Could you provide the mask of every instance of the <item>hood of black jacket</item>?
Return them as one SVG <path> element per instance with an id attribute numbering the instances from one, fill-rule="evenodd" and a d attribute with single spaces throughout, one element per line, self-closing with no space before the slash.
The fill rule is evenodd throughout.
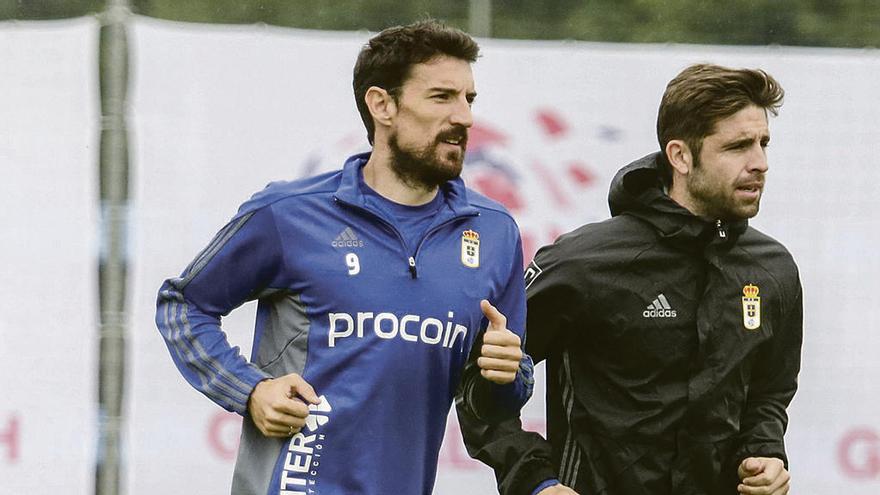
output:
<path id="1" fill-rule="evenodd" d="M 719 241 L 723 244 L 732 243 L 748 226 L 747 219 L 731 223 L 699 218 L 670 198 L 665 190 L 660 169 L 662 157 L 658 151 L 632 162 L 618 171 L 611 183 L 608 199 L 612 217 L 627 213 L 651 224 L 661 237 L 677 244 L 704 246 L 718 237 L 719 230 L 725 231 L 725 237 Z"/>

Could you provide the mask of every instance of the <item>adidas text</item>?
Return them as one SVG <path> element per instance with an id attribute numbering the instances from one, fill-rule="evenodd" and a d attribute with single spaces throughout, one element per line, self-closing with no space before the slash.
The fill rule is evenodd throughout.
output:
<path id="1" fill-rule="evenodd" d="M 363 247 L 365 243 L 361 240 L 334 240 L 331 244 L 332 246 L 337 248 L 340 247 L 346 247 L 350 248 L 357 247 Z"/>
<path id="2" fill-rule="evenodd" d="M 671 310 L 661 309 L 659 310 L 655 309 L 650 310 L 645 310 L 642 315 L 646 318 L 658 318 L 677 317 L 677 313 L 676 310 Z"/>

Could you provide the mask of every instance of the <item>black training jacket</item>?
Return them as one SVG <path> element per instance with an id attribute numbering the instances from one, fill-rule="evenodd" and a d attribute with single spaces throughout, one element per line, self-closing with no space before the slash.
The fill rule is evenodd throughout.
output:
<path id="1" fill-rule="evenodd" d="M 612 219 L 579 228 L 540 250 L 526 272 L 528 299 L 526 352 L 537 362 L 546 358 L 548 440 L 535 433 L 521 431 L 519 419 L 491 426 L 465 414 L 459 416 L 469 453 L 494 468 L 501 494 L 529 494 L 540 481 L 556 477 L 583 495 L 687 495 L 736 494 L 738 462 L 752 455 L 786 459 L 783 437 L 787 423 L 786 409 L 796 391 L 802 340 L 802 297 L 797 268 L 789 252 L 778 242 L 742 222 L 730 224 L 699 219 L 670 199 L 663 191 L 657 169 L 658 153 L 629 164 L 613 180 L 609 197 Z"/>

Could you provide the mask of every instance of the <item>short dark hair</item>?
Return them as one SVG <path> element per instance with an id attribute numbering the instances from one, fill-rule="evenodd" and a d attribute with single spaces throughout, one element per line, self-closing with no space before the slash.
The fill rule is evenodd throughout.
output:
<path id="1" fill-rule="evenodd" d="M 373 145 L 375 126 L 365 100 L 365 94 L 370 87 L 375 86 L 386 90 L 396 99 L 399 91 L 409 76 L 413 65 L 426 62 L 437 56 L 446 55 L 473 63 L 479 55 L 479 46 L 469 35 L 459 29 L 453 28 L 435 20 L 425 20 L 404 26 L 397 26 L 385 29 L 369 40 L 359 53 L 353 72 L 353 87 L 357 107 L 366 128 L 369 142 Z"/>
<path id="2" fill-rule="evenodd" d="M 752 103 L 776 116 L 784 96 L 784 90 L 772 76 L 760 69 L 734 69 L 712 64 L 695 64 L 686 68 L 668 83 L 660 104 L 657 122 L 657 133 L 662 155 L 667 162 L 665 150 L 669 140 L 680 139 L 686 143 L 695 157 L 699 156 L 704 138 L 713 133 L 717 122 L 731 116 Z M 671 179 L 671 172 L 668 162 L 664 168 L 664 178 L 668 183 Z"/>

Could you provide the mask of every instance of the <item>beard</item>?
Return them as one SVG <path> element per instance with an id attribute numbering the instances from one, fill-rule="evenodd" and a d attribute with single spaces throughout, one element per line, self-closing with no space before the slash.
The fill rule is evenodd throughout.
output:
<path id="1" fill-rule="evenodd" d="M 391 169 L 400 180 L 411 187 L 421 189 L 430 190 L 460 176 L 467 144 L 467 128 L 457 126 L 448 130 L 441 132 L 433 142 L 420 149 L 404 149 L 399 145 L 396 132 L 389 137 L 389 147 L 391 155 Z M 448 138 L 460 138 L 460 149 L 441 152 L 439 146 Z"/>
<path id="2" fill-rule="evenodd" d="M 757 215 L 760 207 L 760 202 L 764 179 L 762 176 L 751 177 L 747 180 L 738 180 L 732 185 L 725 184 L 713 178 L 696 157 L 692 173 L 687 176 L 686 185 L 690 196 L 694 201 L 698 210 L 706 217 L 728 221 L 736 221 L 751 218 Z M 757 197 L 748 199 L 737 197 L 736 192 L 741 185 L 760 182 L 762 187 L 759 191 Z"/>

